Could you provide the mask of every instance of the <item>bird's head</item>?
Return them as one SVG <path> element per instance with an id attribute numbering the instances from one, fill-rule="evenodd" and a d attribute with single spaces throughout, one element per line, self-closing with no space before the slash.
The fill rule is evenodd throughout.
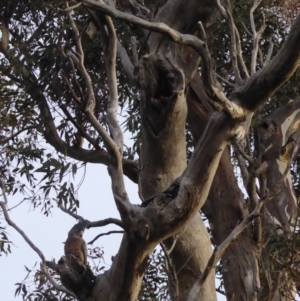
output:
<path id="1" fill-rule="evenodd" d="M 85 229 L 86 229 L 86 222 L 84 220 L 80 220 L 77 224 L 72 227 L 68 234 L 68 237 L 76 236 L 77 237 L 82 237 L 83 234 Z"/>

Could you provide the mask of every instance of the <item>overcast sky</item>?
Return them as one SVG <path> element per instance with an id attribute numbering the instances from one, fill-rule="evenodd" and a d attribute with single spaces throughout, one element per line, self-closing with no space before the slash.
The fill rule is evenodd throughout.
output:
<path id="1" fill-rule="evenodd" d="M 9 213 L 11 218 L 20 228 L 22 228 L 32 241 L 44 254 L 48 260 L 54 258 L 57 262 L 64 252 L 64 247 L 63 243 L 66 239 L 68 231 L 76 223 L 75 219 L 56 208 L 52 210 L 52 216 L 47 217 L 41 213 L 40 208 L 35 209 L 28 203 L 24 203 Z M 114 202 L 111 190 L 111 183 L 105 166 L 98 164 L 88 164 L 85 180 L 78 192 L 78 198 L 80 201 L 80 206 L 78 214 L 91 221 L 99 220 L 111 217 L 119 218 Z M 1 300 L 13 300 L 16 287 L 15 283 L 22 281 L 26 275 L 24 265 L 30 269 L 33 267 L 36 262 L 40 262 L 38 255 L 32 250 L 18 233 L 12 227 L 7 227 L 9 238 L 14 244 L 12 247 L 12 253 L 7 256 L 0 257 L 0 292 Z M 98 246 L 104 248 L 105 256 L 105 264 L 109 267 L 111 263 L 111 256 L 117 253 L 121 238 L 121 234 L 112 234 L 100 238 L 94 243 L 94 247 Z M 87 242 L 91 241 L 97 234 L 106 232 L 110 230 L 123 230 L 113 225 L 104 227 L 90 229 L 85 231 L 84 238 Z M 138 204 L 139 202 L 137 191 L 137 185 L 133 183 L 129 180 L 125 179 L 127 189 L 131 202 Z M 8 208 L 12 207 L 19 203 L 22 197 L 9 197 L 9 201 Z M 21 295 L 14 300 L 22 300 Z M 5 224 L 5 220 L 1 220 L 1 225 Z M 30 278 L 28 284 L 33 280 Z"/>
<path id="2" fill-rule="evenodd" d="M 71 227 L 76 223 L 75 219 L 56 208 L 52 209 L 52 215 L 47 217 L 41 213 L 40 208 L 34 210 L 30 203 L 23 203 L 9 213 L 12 220 L 21 228 L 22 228 L 32 241 L 44 254 L 47 260 L 55 259 L 56 263 L 64 253 L 64 247 L 63 242 L 67 239 L 67 234 Z M 78 214 L 91 221 L 99 220 L 111 217 L 119 218 L 113 198 L 111 190 L 111 183 L 105 166 L 98 164 L 88 164 L 85 179 L 79 190 L 78 197 L 80 201 L 80 206 Z M 38 256 L 28 245 L 18 233 L 12 227 L 7 227 L 9 238 L 14 244 L 12 247 L 12 253 L 7 256 L 0 257 L 0 292 L 1 300 L 13 300 L 22 301 L 22 296 L 14 297 L 16 288 L 15 283 L 20 282 L 24 279 L 27 274 L 24 265 L 29 269 L 33 268 L 35 262 L 39 267 L 40 259 Z M 113 234 L 99 238 L 93 246 L 103 247 L 106 268 L 111 265 L 111 256 L 117 253 L 121 238 L 121 234 Z M 84 234 L 84 239 L 88 242 L 92 240 L 96 235 L 112 230 L 121 230 L 116 225 L 86 230 Z M 126 188 L 131 202 L 136 204 L 140 203 L 137 191 L 137 185 L 133 183 L 125 177 Z M 15 206 L 23 198 L 20 196 L 9 197 L 9 208 Z M 226 300 L 223 296 L 218 293 L 218 300 Z M 32 277 L 25 282 L 32 285 Z M 1 223 L 6 223 L 2 219 Z"/>

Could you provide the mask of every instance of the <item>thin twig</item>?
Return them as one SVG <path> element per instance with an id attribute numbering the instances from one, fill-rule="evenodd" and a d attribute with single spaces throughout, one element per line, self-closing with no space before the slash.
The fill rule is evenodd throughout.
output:
<path id="1" fill-rule="evenodd" d="M 170 254 L 163 243 L 160 244 L 160 245 L 164 252 L 166 260 L 166 265 L 167 271 L 169 278 L 171 281 L 171 286 L 173 286 L 173 299 L 176 301 L 180 300 L 179 299 L 179 288 L 177 275 L 176 270 L 169 255 Z"/>
<path id="2" fill-rule="evenodd" d="M 122 221 L 119 220 L 114 218 L 108 218 L 106 219 L 93 222 L 88 221 L 86 222 L 87 226 L 87 228 L 100 227 L 105 226 L 109 224 L 114 224 L 124 229 L 124 225 L 123 225 Z"/>
<path id="3" fill-rule="evenodd" d="M 89 135 L 87 133 L 81 125 L 75 120 L 67 109 L 65 105 L 61 104 L 60 107 L 66 116 L 73 124 L 77 129 L 80 134 L 92 144 L 95 148 L 95 149 L 100 150 L 101 148 L 97 142 L 96 140 L 95 140 Z"/>
<path id="4" fill-rule="evenodd" d="M 236 145 L 235 146 L 238 151 L 242 156 L 245 160 L 247 160 L 250 164 L 254 164 L 254 162 L 253 158 L 245 153 L 240 146 L 238 142 L 234 144 Z"/>
<path id="5" fill-rule="evenodd" d="M 93 0 L 83 0 L 83 5 L 91 8 L 100 10 L 109 16 L 118 18 L 130 23 L 137 25 L 149 30 L 167 35 L 173 42 L 191 47 L 198 52 L 202 59 L 203 66 L 202 64 L 203 79 L 210 93 L 221 105 L 224 110 L 230 114 L 234 119 L 239 118 L 245 115 L 244 109 L 236 103 L 230 101 L 225 95 L 215 78 L 215 74 L 211 57 L 206 43 L 194 36 L 189 34 L 182 34 L 163 23 L 150 22 L 126 13 L 117 10 L 106 4 Z"/>
<path id="6" fill-rule="evenodd" d="M 208 277 L 215 268 L 217 263 L 220 259 L 226 250 L 236 239 L 245 229 L 251 221 L 258 217 L 259 217 L 261 209 L 265 203 L 273 199 L 277 196 L 280 191 L 281 184 L 285 177 L 282 177 L 277 186 L 272 193 L 265 197 L 261 199 L 252 212 L 238 225 L 235 228 L 223 242 L 217 247 L 215 249 L 212 256 L 210 258 L 204 271 L 199 279 L 195 283 L 189 294 L 187 301 L 192 301 L 196 300 L 196 297 L 201 287 L 205 282 Z"/>
<path id="7" fill-rule="evenodd" d="M 17 136 L 21 133 L 27 130 L 33 129 L 37 127 L 35 126 L 31 125 L 33 126 L 28 126 L 22 129 L 21 129 L 15 133 L 8 137 L 1 140 L 0 139 L 0 144 L 2 144 L 6 143 Z"/>
<path id="8" fill-rule="evenodd" d="M 89 221 L 85 219 L 81 216 L 67 209 L 60 204 L 60 205 L 57 206 L 64 212 L 68 214 L 77 220 L 84 220 L 86 225 L 86 227 L 87 229 L 97 227 L 102 227 L 110 224 L 114 224 L 122 228 L 124 228 L 123 222 L 119 220 L 114 218 L 108 218 L 106 219 L 93 222 Z"/>
<path id="9" fill-rule="evenodd" d="M 81 6 L 83 4 L 80 2 L 72 6 L 70 6 L 63 10 L 66 12 L 69 12 Z"/>
<path id="10" fill-rule="evenodd" d="M 235 85 L 220 75 L 216 73 L 216 77 L 223 82 L 229 86 L 233 88 L 235 87 Z"/>
<path id="11" fill-rule="evenodd" d="M 173 239 L 173 241 L 171 246 L 168 250 L 164 245 L 165 249 L 164 252 L 165 250 L 168 254 L 169 255 L 170 255 L 174 248 L 177 242 L 177 240 L 179 236 L 178 234 L 172 237 Z"/>
<path id="12" fill-rule="evenodd" d="M 266 66 L 271 61 L 272 53 L 273 55 L 274 44 L 272 40 L 272 38 L 270 38 L 269 41 L 268 50 L 263 66 Z"/>
<path id="13" fill-rule="evenodd" d="M 254 12 L 257 8 L 261 2 L 261 0 L 255 0 L 250 10 L 250 21 L 253 39 L 253 46 L 251 54 L 251 66 L 250 71 L 251 69 L 251 75 L 253 75 L 256 71 L 257 60 L 257 56 L 259 48 L 259 42 L 260 38 L 266 27 L 264 13 L 262 16 L 262 24 L 259 30 L 257 32 L 254 20 Z"/>
<path id="14" fill-rule="evenodd" d="M 77 103 L 77 104 L 81 104 L 82 103 L 78 96 L 77 95 L 72 87 L 70 82 L 66 75 L 63 73 L 61 73 L 61 75 L 68 87 L 74 99 Z"/>
<path id="15" fill-rule="evenodd" d="M 105 63 L 109 93 L 107 105 L 107 120 L 110 132 L 113 139 L 121 155 L 123 152 L 123 145 L 124 143 L 123 132 L 118 122 L 117 117 L 118 110 L 119 106 L 118 101 L 118 90 L 117 86 L 116 65 L 117 45 L 117 41 L 115 29 L 112 21 L 110 17 L 105 16 L 105 21 L 108 32 L 108 42 L 106 46 L 105 53 Z"/>
<path id="16" fill-rule="evenodd" d="M 231 45 L 231 54 L 232 66 L 234 74 L 237 84 L 241 84 L 242 80 L 240 72 L 238 65 L 237 56 L 237 43 L 236 39 L 237 37 L 236 33 L 236 29 L 232 15 L 231 11 L 228 4 L 226 5 L 226 9 L 220 2 L 220 0 L 215 0 L 217 7 L 219 11 L 223 17 L 227 22 L 229 26 L 230 31 Z"/>
<path id="17" fill-rule="evenodd" d="M 74 32 L 78 52 L 77 56 L 70 52 L 67 55 L 74 63 L 77 67 L 81 73 L 85 81 L 86 86 L 87 90 L 87 101 L 85 109 L 85 114 L 87 118 L 101 137 L 108 150 L 110 154 L 114 155 L 116 158 L 119 156 L 119 152 L 114 142 L 104 128 L 95 117 L 93 112 L 95 107 L 95 97 L 93 89 L 91 82 L 92 82 L 90 77 L 84 65 L 84 55 L 82 47 L 80 35 L 77 27 L 72 17 L 70 12 L 68 12 L 69 21 Z M 66 6 L 68 7 L 68 2 L 66 2 Z"/>
<path id="18" fill-rule="evenodd" d="M 112 234 L 122 234 L 125 232 L 123 231 L 108 231 L 110 232 L 102 233 L 100 234 L 95 237 L 92 241 L 88 242 L 88 244 L 92 244 L 99 238 L 103 236 L 109 235 Z"/>
<path id="19" fill-rule="evenodd" d="M 134 74 L 134 65 L 131 61 L 126 50 L 120 42 L 118 40 L 117 45 L 117 50 L 118 56 L 125 72 L 130 79 L 130 80 L 137 81 L 137 79 Z"/>
<path id="20" fill-rule="evenodd" d="M 201 30 L 202 37 L 201 37 L 205 43 L 207 40 L 207 38 L 205 30 L 202 22 L 200 20 L 198 23 Z"/>
<path id="21" fill-rule="evenodd" d="M 6 193 L 6 188 L 2 180 L 0 178 L 0 187 L 1 187 L 4 200 L 5 207 L 6 205 L 7 207 L 8 201 Z"/>
<path id="22" fill-rule="evenodd" d="M 69 210 L 64 207 L 63 206 L 62 204 L 58 204 L 58 207 L 64 212 L 68 214 L 77 220 L 83 220 L 85 219 L 81 216 Z"/>
<path id="23" fill-rule="evenodd" d="M 58 284 L 52 277 L 47 270 L 46 265 L 46 260 L 44 255 L 41 251 L 29 238 L 21 228 L 20 228 L 11 220 L 6 207 L 6 203 L 4 202 L 0 202 L 0 207 L 1 207 L 3 211 L 4 217 L 9 226 L 10 226 L 16 230 L 23 238 L 30 247 L 37 253 L 40 258 L 42 262 L 42 271 L 45 275 L 48 280 L 53 286 L 56 289 L 60 291 L 70 295 L 76 299 L 76 295 L 71 292 L 64 287 Z M 5 189 L 1 186 L 3 193 L 4 195 L 5 193 Z"/>

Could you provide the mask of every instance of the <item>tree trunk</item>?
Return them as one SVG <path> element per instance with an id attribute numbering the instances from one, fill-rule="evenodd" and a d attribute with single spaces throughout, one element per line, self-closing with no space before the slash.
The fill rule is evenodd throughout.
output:
<path id="1" fill-rule="evenodd" d="M 239 223 L 246 217 L 248 213 L 242 192 L 238 186 L 230 159 L 229 147 L 227 147 L 223 154 L 212 185 L 208 199 L 203 208 L 204 211 L 210 222 L 215 245 L 222 243 L 235 227 Z M 241 235 L 226 251 L 222 257 L 221 264 L 222 264 L 225 289 L 228 300 L 256 300 L 260 285 L 255 241 L 251 237 L 249 229 L 247 229 L 245 234 Z M 207 101 L 208 97 L 205 92 L 203 85 L 199 77 L 195 76 L 188 94 L 188 106 L 189 110 L 188 121 L 194 140 L 194 146 L 199 141 L 207 123 L 211 110 Z"/>
<path id="2" fill-rule="evenodd" d="M 141 166 L 140 175 L 140 190 L 141 194 L 144 199 L 156 193 L 159 193 L 166 189 L 174 180 L 182 174 L 186 167 L 186 145 L 185 130 L 186 110 L 186 99 L 184 93 L 185 83 L 185 79 L 181 71 L 175 68 L 165 60 L 157 56 L 151 56 L 144 61 L 141 82 L 142 96 L 141 113 L 143 125 L 140 162 Z M 179 300 L 185 301 L 192 286 L 204 269 L 212 252 L 210 240 L 204 224 L 201 219 L 200 215 L 196 215 L 188 224 L 178 237 L 175 247 L 170 256 L 175 267 L 177 274 L 179 286 Z M 199 293 L 199 300 L 216 300 L 214 277 L 213 273 Z M 165 243 L 169 247 L 172 243 L 172 239 Z M 170 79 L 167 81 L 162 79 Z"/>

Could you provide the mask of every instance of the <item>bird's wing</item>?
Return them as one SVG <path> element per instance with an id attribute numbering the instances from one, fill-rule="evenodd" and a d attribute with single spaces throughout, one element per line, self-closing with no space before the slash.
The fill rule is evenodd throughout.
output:
<path id="1" fill-rule="evenodd" d="M 83 262 L 86 266 L 87 264 L 87 246 L 86 242 L 82 239 L 82 243 L 81 248 L 84 258 L 84 262 Z"/>

